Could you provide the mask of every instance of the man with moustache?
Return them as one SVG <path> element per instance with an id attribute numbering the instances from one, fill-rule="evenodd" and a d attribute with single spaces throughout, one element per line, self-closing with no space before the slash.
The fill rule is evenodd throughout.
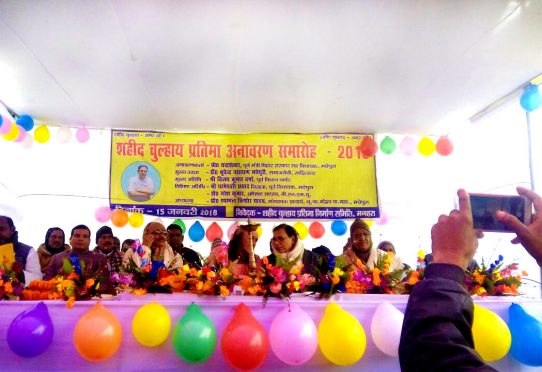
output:
<path id="1" fill-rule="evenodd" d="M 114 238 L 112 230 L 109 226 L 103 226 L 96 232 L 96 242 L 97 246 L 95 247 L 94 251 L 102 254 L 106 256 L 108 268 L 111 273 L 115 272 L 119 272 L 122 264 L 123 258 L 122 254 L 118 251 L 114 249 Z"/>
<path id="2" fill-rule="evenodd" d="M 44 274 L 44 279 L 48 280 L 59 275 L 66 277 L 70 274 L 64 271 L 64 260 L 70 263 L 75 273 L 79 274 L 84 278 L 92 278 L 100 280 L 99 292 L 108 294 L 111 289 L 109 279 L 110 274 L 107 265 L 107 260 L 104 255 L 94 251 L 89 251 L 91 231 L 86 225 L 76 225 L 71 232 L 70 239 L 71 251 L 67 251 L 54 255 Z"/>
<path id="3" fill-rule="evenodd" d="M 124 265 L 129 264 L 131 260 L 139 267 L 151 266 L 150 273 L 151 277 L 155 277 L 159 268 L 162 267 L 169 271 L 175 270 L 183 265 L 183 259 L 178 253 L 174 252 L 172 248 L 167 241 L 167 231 L 160 218 L 146 225 L 143 234 L 142 245 L 139 252 L 133 248 L 129 248 L 124 255 Z"/>
<path id="4" fill-rule="evenodd" d="M 36 250 L 29 246 L 18 241 L 18 233 L 11 218 L 7 216 L 0 216 L 0 245 L 12 244 L 13 248 L 15 261 L 12 265 L 11 270 L 16 274 L 19 281 L 28 285 L 33 280 L 41 279 L 41 272 L 39 260 Z"/>

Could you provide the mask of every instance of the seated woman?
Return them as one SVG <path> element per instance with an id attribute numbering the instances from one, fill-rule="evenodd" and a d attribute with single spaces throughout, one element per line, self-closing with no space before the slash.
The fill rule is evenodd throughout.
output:
<path id="1" fill-rule="evenodd" d="M 277 257 L 285 265 L 295 265 L 299 263 L 303 264 L 302 272 L 316 276 L 320 273 L 325 273 L 329 270 L 323 258 L 319 255 L 304 248 L 303 244 L 297 232 L 292 226 L 285 224 L 280 224 L 273 229 L 273 237 L 271 241 L 271 246 L 272 254 L 267 257 L 269 263 L 273 265 L 277 265 Z"/>
<path id="2" fill-rule="evenodd" d="M 225 252 L 226 248 L 224 243 L 220 241 L 213 242 L 210 255 L 206 260 L 205 266 L 223 266 L 230 267 L 232 274 L 236 277 L 243 277 L 252 275 L 261 269 L 262 266 L 260 257 L 253 253 L 258 238 L 257 229 L 259 224 L 250 223 L 246 225 L 240 225 L 235 231 L 227 247 L 227 259 Z"/>
<path id="3" fill-rule="evenodd" d="M 169 271 L 175 270 L 183 265 L 183 261 L 181 256 L 173 251 L 172 247 L 168 244 L 166 239 L 167 235 L 166 229 L 162 223 L 157 221 L 153 221 L 146 225 L 143 234 L 142 245 L 130 248 L 125 253 L 123 259 L 123 266 L 129 265 L 131 259 L 139 268 L 148 269 L 151 273 L 151 277 L 156 274 L 159 267 L 164 267 Z"/>
<path id="4" fill-rule="evenodd" d="M 68 251 L 72 248 L 69 245 L 65 243 L 65 233 L 61 228 L 57 227 L 52 227 L 47 230 L 45 237 L 45 242 L 38 247 L 37 252 L 38 255 L 42 273 L 45 273 L 53 255 L 67 251 Z"/>

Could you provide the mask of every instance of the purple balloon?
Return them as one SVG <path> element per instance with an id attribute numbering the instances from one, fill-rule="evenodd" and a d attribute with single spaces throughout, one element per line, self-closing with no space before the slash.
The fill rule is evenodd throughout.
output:
<path id="1" fill-rule="evenodd" d="M 277 358 L 289 365 L 302 365 L 311 359 L 317 350 L 318 342 L 318 332 L 315 323 L 309 315 L 295 304 L 290 302 L 289 307 L 285 307 L 274 319 L 270 327 L 270 343 L 273 351 Z"/>
<path id="2" fill-rule="evenodd" d="M 7 335 L 7 341 L 10 348 L 14 353 L 22 357 L 29 358 L 37 356 L 45 351 L 52 341 L 54 333 L 54 327 L 46 305 L 42 302 L 39 303 L 27 310 L 19 314 L 11 323 Z"/>

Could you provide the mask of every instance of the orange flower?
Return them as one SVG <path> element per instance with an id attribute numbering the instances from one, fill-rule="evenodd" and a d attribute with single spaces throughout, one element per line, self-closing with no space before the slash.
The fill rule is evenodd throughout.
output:
<path id="1" fill-rule="evenodd" d="M 147 293 L 147 290 L 144 288 L 136 288 L 138 289 L 134 289 L 131 293 L 135 295 L 139 296 L 143 295 Z"/>
<path id="2" fill-rule="evenodd" d="M 413 271 L 410 275 L 408 279 L 408 284 L 413 285 L 415 285 L 419 280 L 419 272 L 417 271 Z"/>
<path id="3" fill-rule="evenodd" d="M 13 293 L 13 288 L 11 282 L 6 282 L 4 285 L 4 289 L 6 293 L 10 294 Z"/>
<path id="4" fill-rule="evenodd" d="M 373 271 L 373 276 L 372 281 L 375 286 L 380 286 L 381 282 L 380 275 L 380 271 L 378 268 L 374 268 Z"/>
<path id="5" fill-rule="evenodd" d="M 75 302 L 75 298 L 76 297 L 72 296 L 68 298 L 67 303 L 67 308 L 73 308 Z"/>
<path id="6" fill-rule="evenodd" d="M 91 288 L 94 285 L 95 281 L 93 278 L 90 278 L 86 280 L 85 285 L 87 288 Z"/>
<path id="7" fill-rule="evenodd" d="M 230 295 L 230 291 L 229 290 L 226 286 L 222 285 L 220 287 L 220 295 L 223 297 Z"/>

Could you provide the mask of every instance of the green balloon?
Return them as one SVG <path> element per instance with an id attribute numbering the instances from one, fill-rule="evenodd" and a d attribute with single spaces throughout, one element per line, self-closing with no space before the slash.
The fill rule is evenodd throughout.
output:
<path id="1" fill-rule="evenodd" d="M 184 223 L 181 219 L 175 219 L 173 223 L 174 224 L 178 225 L 181 229 L 183 234 L 184 235 L 186 231 L 186 227 Z"/>
<path id="2" fill-rule="evenodd" d="M 397 146 L 395 142 L 391 137 L 387 136 L 381 141 L 380 146 L 380 148 L 383 153 L 387 154 L 391 154 L 396 150 Z"/>
<path id="3" fill-rule="evenodd" d="M 177 323 L 173 332 L 173 347 L 180 358 L 189 363 L 200 363 L 205 361 L 211 356 L 215 349 L 217 337 L 215 327 L 211 320 L 206 315 L 202 313 L 200 307 L 194 303 L 188 306 L 185 314 Z"/>

